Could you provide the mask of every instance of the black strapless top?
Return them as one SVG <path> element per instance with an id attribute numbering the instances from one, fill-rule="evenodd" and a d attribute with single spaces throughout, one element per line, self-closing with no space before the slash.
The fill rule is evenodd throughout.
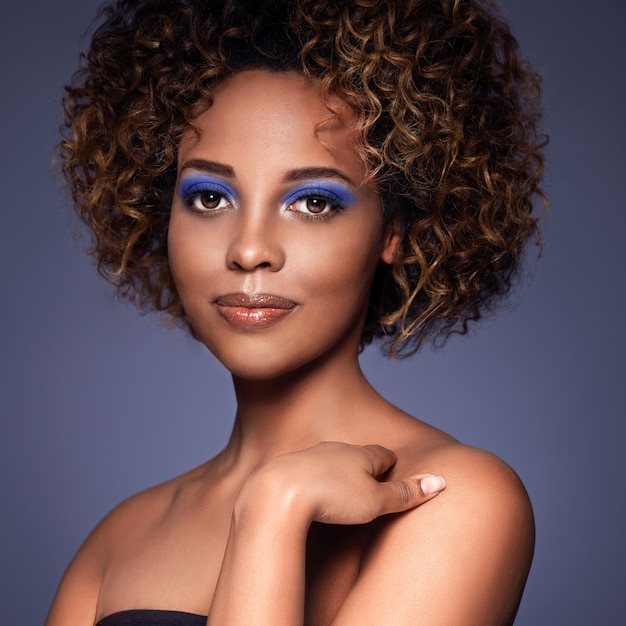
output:
<path id="1" fill-rule="evenodd" d="M 109 615 L 98 622 L 95 626 L 205 626 L 208 617 L 185 612 L 160 610 L 126 610 Z"/>

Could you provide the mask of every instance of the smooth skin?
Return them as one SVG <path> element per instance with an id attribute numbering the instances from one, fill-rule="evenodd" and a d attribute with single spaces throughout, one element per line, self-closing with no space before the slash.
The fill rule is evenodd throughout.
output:
<path id="1" fill-rule="evenodd" d="M 509 466 L 488 453 L 461 445 L 451 437 L 395 408 L 375 392 L 360 371 L 357 354 L 371 282 L 378 262 L 392 262 L 399 242 L 393 228 L 383 228 L 379 197 L 372 184 L 362 184 L 364 172 L 351 147 L 347 112 L 333 102 L 333 113 L 322 103 L 315 84 L 296 74 L 246 71 L 224 82 L 215 91 L 214 104 L 196 118 L 196 132 L 188 131 L 180 146 L 179 177 L 172 207 L 169 240 L 171 266 L 185 310 L 198 336 L 231 372 L 239 405 L 231 438 L 223 453 L 193 471 L 134 496 L 114 509 L 89 536 L 64 575 L 46 626 L 89 626 L 117 610 L 154 608 L 208 614 L 208 626 L 286 625 L 502 626 L 513 621 L 532 558 L 534 535 L 532 511 L 524 488 Z M 215 301 L 232 294 L 274 294 L 295 303 L 289 314 L 267 325 L 236 326 L 222 315 Z M 325 188 L 339 183 L 355 201 L 340 209 L 326 197 L 305 198 L 286 204 L 294 187 Z M 218 182 L 222 191 L 183 196 L 188 175 Z"/>

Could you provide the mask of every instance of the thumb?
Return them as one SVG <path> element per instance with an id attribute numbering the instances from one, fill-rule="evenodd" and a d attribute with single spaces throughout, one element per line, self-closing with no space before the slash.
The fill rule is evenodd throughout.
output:
<path id="1" fill-rule="evenodd" d="M 446 485 L 445 480 L 440 475 L 428 474 L 413 477 L 413 479 L 418 481 L 421 491 L 424 496 L 435 495 L 444 489 Z"/>
<path id="2" fill-rule="evenodd" d="M 445 488 L 446 484 L 444 479 L 440 476 L 433 474 L 421 474 L 405 479 L 380 483 L 386 493 L 385 503 L 388 513 L 401 512 L 415 507 L 433 498 Z"/>

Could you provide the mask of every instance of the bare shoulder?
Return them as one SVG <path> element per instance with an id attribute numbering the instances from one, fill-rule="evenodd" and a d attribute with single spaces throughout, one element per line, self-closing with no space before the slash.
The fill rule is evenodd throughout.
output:
<path id="1" fill-rule="evenodd" d="M 496 513 L 501 514 L 503 523 L 509 513 L 514 512 L 517 520 L 532 527 L 532 510 L 527 493 L 520 479 L 510 466 L 492 453 L 475 447 L 464 445 L 445 433 L 406 414 L 401 414 L 401 426 L 398 430 L 399 435 L 390 447 L 397 453 L 396 476 L 401 477 L 424 473 L 435 473 L 444 477 L 447 487 L 432 507 L 423 507 L 422 515 L 436 515 L 440 509 L 455 508 L 456 514 L 449 523 L 461 522 L 466 513 L 469 517 L 477 509 L 492 511 L 494 524 Z"/>
<path id="2" fill-rule="evenodd" d="M 450 524 L 461 523 L 465 516 L 472 518 L 477 509 L 492 512 L 490 519 L 493 524 L 499 519 L 504 523 L 513 515 L 515 520 L 532 528 L 533 522 L 532 510 L 527 493 L 520 479 L 510 466 L 492 453 L 475 447 L 464 445 L 436 428 L 410 418 L 409 425 L 402 430 L 402 444 L 394 447 L 398 457 L 397 476 L 407 476 L 424 473 L 440 474 L 446 480 L 446 488 L 432 507 L 423 507 L 419 514 L 425 515 L 438 515 L 440 510 L 453 508 L 456 514 L 449 519 Z"/>
<path id="3" fill-rule="evenodd" d="M 495 562 L 501 556 L 506 558 L 509 564 L 517 562 L 525 580 L 534 547 L 534 520 L 531 503 L 524 485 L 513 469 L 501 459 L 487 451 L 455 442 L 449 442 L 422 450 L 416 450 L 408 462 L 413 473 L 435 473 L 443 476 L 446 482 L 446 488 L 432 503 L 432 507 L 421 507 L 400 520 L 398 527 L 403 526 L 408 533 L 418 529 L 424 533 L 424 524 L 428 524 L 428 532 L 440 538 L 462 536 L 469 545 L 466 549 L 468 556 L 479 557 L 484 561 L 488 557 L 493 557 Z"/>
<path id="4" fill-rule="evenodd" d="M 441 499 L 439 506 L 455 506 L 460 516 L 464 511 L 469 514 L 477 508 L 487 507 L 493 514 L 500 513 L 505 519 L 508 513 L 514 511 L 518 520 L 521 514 L 526 522 L 532 522 L 532 511 L 527 493 L 520 479 L 513 469 L 501 459 L 484 450 L 456 443 L 448 445 L 439 446 L 418 455 L 412 460 L 415 468 L 442 475 L 446 481 L 446 497 Z"/>
<path id="5" fill-rule="evenodd" d="M 63 626 L 70 623 L 76 626 L 92 626 L 95 620 L 101 583 L 109 561 L 120 545 L 136 534 L 141 535 L 147 527 L 158 522 L 172 504 L 184 475 L 133 495 L 119 504 L 105 516 L 92 531 L 76 553 L 63 576 L 46 620 L 46 626 Z"/>
<path id="6" fill-rule="evenodd" d="M 103 568 L 107 566 L 107 561 L 120 543 L 127 543 L 133 535 L 141 536 L 150 527 L 159 523 L 172 507 L 176 501 L 180 492 L 198 470 L 194 470 L 187 473 L 141 491 L 127 498 L 117 505 L 105 516 L 91 533 L 76 555 L 87 554 Z"/>
<path id="7" fill-rule="evenodd" d="M 337 619 L 337 624 L 351 624 L 351 611 L 366 605 L 374 623 L 446 625 L 459 624 L 483 626 L 512 624 L 530 567 L 534 546 L 534 525 L 531 505 L 525 489 L 515 472 L 499 458 L 482 450 L 462 445 L 450 439 L 433 437 L 431 445 L 409 445 L 398 453 L 400 475 L 435 473 L 444 477 L 447 488 L 432 500 L 417 508 L 383 522 L 366 555 L 361 577 L 343 609 L 346 620 Z"/>

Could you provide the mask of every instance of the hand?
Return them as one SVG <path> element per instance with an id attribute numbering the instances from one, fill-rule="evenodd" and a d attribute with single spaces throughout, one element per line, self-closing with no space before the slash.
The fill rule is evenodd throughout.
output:
<path id="1" fill-rule="evenodd" d="M 406 478 L 386 481 L 377 479 L 395 464 L 396 456 L 392 451 L 377 445 L 357 446 L 336 442 L 324 442 L 309 448 L 274 458 L 249 478 L 238 499 L 238 505 L 262 501 L 264 505 L 278 511 L 286 503 L 291 511 L 295 510 L 303 515 L 308 524 L 314 521 L 331 524 L 360 524 L 369 522 L 381 515 L 400 512 L 413 508 L 431 499 L 445 487 L 445 481 L 439 476 L 423 474 Z"/>

